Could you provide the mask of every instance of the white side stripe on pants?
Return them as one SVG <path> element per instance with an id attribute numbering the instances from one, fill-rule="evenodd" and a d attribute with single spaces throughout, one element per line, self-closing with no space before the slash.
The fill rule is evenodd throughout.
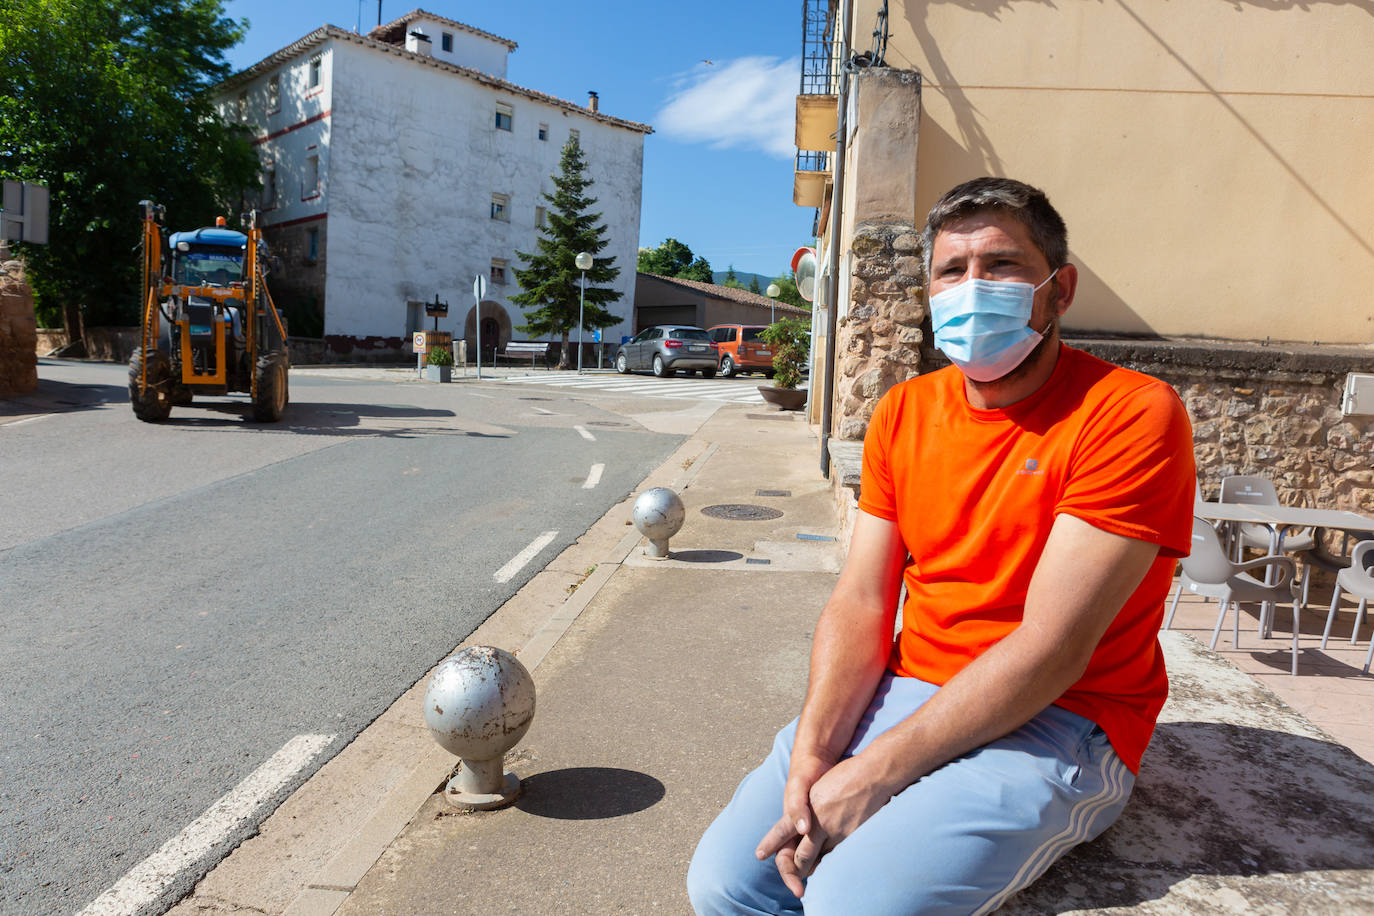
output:
<path id="1" fill-rule="evenodd" d="M 1059 858 L 1071 848 L 1087 840 L 1098 814 L 1120 801 L 1130 793 L 1127 787 L 1128 768 L 1113 751 L 1105 766 L 1103 790 L 1096 795 L 1082 800 L 1074 806 L 1067 825 L 1060 833 L 1050 838 L 1037 849 L 1003 889 L 975 912 L 977 916 L 995 911 L 1014 893 L 1033 882 Z"/>

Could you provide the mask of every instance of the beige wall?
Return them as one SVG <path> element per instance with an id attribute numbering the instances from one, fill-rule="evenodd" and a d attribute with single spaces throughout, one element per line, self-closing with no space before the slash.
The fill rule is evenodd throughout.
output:
<path id="1" fill-rule="evenodd" d="M 959 181 L 985 173 L 1021 178 L 1045 189 L 1068 222 L 1073 260 L 1083 273 L 1078 300 L 1064 322 L 1069 330 L 1374 344 L 1374 66 L 1374 13 L 1367 4 L 1252 0 L 907 0 L 891 3 L 887 65 L 919 70 L 923 77 L 915 224 L 940 194 Z M 867 48 L 878 0 L 855 0 L 855 51 Z"/>

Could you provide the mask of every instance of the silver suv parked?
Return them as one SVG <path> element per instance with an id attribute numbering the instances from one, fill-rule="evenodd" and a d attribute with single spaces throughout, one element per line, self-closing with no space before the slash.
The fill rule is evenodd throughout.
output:
<path id="1" fill-rule="evenodd" d="M 615 367 L 618 372 L 624 374 L 634 370 L 649 369 L 658 377 L 672 377 L 679 368 L 689 373 L 699 369 L 703 377 L 710 378 L 716 374 L 718 361 L 718 346 L 704 329 L 695 326 L 661 325 L 644 329 L 631 340 L 621 345 L 615 356 Z"/>

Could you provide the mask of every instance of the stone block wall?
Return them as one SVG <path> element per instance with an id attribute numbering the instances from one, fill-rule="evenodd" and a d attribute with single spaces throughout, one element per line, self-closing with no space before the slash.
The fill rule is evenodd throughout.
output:
<path id="1" fill-rule="evenodd" d="M 37 331 L 32 292 L 26 281 L 22 262 L 8 259 L 8 250 L 0 244 L 0 396 L 11 396 L 35 391 L 38 384 L 36 348 L 37 344 Z"/>
<path id="2" fill-rule="evenodd" d="M 921 372 L 921 353 L 928 310 L 924 300 L 922 249 L 919 231 L 910 224 L 886 222 L 856 225 L 849 253 L 849 307 L 836 324 L 835 439 L 862 440 L 877 400 L 892 386 Z"/>

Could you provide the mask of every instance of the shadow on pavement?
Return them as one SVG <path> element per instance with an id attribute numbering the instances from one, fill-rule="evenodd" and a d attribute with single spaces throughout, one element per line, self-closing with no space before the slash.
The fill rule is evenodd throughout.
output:
<path id="1" fill-rule="evenodd" d="M 666 795 L 666 789 L 660 781 L 646 774 L 630 770 L 606 767 L 575 767 L 534 774 L 523 780 L 523 793 L 514 806 L 531 815 L 556 819 L 583 820 L 612 818 L 645 810 L 660 801 Z"/>
<path id="2" fill-rule="evenodd" d="M 0 417 L 47 413 L 60 413 L 99 408 L 109 404 L 122 401 L 127 403 L 129 398 L 128 387 L 123 385 L 89 384 L 59 381 L 40 377 L 38 387 L 34 392 L 7 398 L 0 398 Z"/>
<path id="3" fill-rule="evenodd" d="M 1207 722 L 1185 721 L 1159 724 L 1129 804 L 1119 821 L 1098 839 L 1069 853 L 1028 889 L 1013 897 L 1004 913 L 1025 914 L 1135 906 L 1175 892 L 1177 911 L 1199 912 L 1190 905 L 1219 894 L 1233 903 L 1225 911 L 1239 913 L 1247 900 L 1251 911 L 1296 912 L 1352 912 L 1341 905 L 1366 900 L 1374 863 L 1374 767 L 1344 746 L 1282 731 Z"/>

